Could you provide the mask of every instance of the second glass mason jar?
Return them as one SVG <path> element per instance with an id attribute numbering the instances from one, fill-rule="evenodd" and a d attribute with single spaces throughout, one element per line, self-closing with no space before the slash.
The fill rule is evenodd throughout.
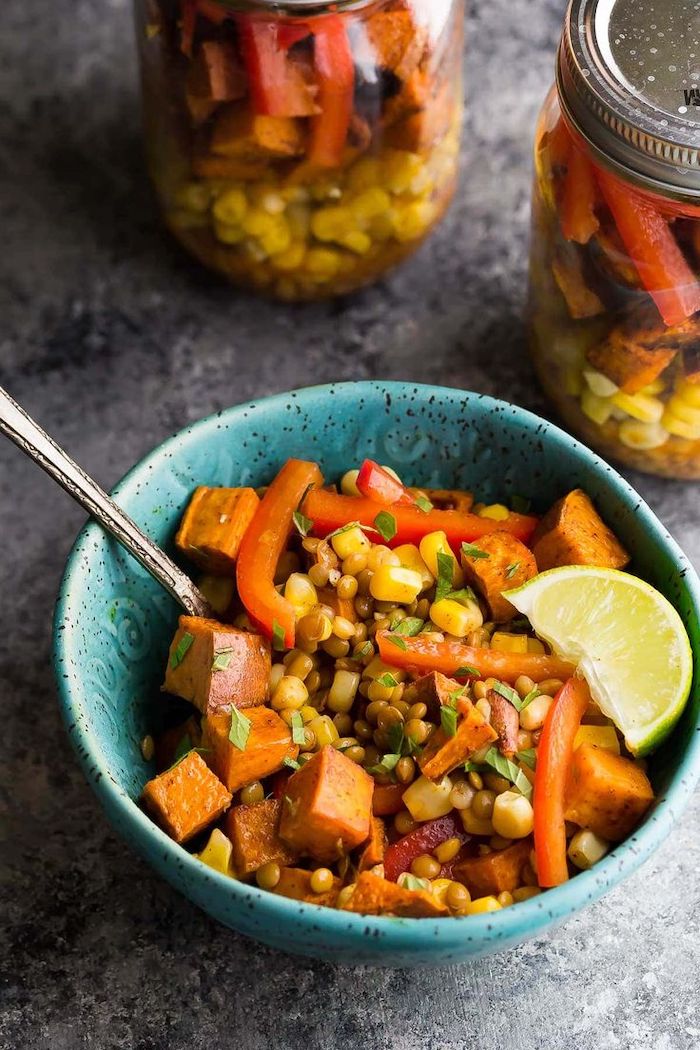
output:
<path id="1" fill-rule="evenodd" d="M 374 280 L 414 250 L 445 213 L 455 187 L 460 132 L 463 0 L 347 0 L 329 4 L 311 0 L 136 0 L 148 163 L 168 227 L 196 257 L 234 282 L 285 300 L 308 300 L 346 293 Z"/>
<path id="2" fill-rule="evenodd" d="M 663 4 L 641 4 L 636 0 L 571 0 L 557 62 L 557 79 L 540 116 L 535 145 L 535 177 L 530 268 L 530 316 L 532 352 L 540 380 L 567 423 L 597 449 L 635 468 L 677 478 L 700 478 L 700 30 L 696 0 L 664 0 Z"/>

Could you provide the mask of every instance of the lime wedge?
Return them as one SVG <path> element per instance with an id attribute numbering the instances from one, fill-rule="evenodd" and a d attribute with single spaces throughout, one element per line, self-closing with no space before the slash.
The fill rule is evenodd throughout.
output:
<path id="1" fill-rule="evenodd" d="M 617 570 L 572 565 L 543 572 L 523 586 L 503 593 L 520 613 L 528 617 L 536 633 L 549 644 L 557 655 L 576 664 L 588 683 L 594 700 L 623 734 L 630 752 L 642 756 L 657 747 L 673 728 L 689 696 L 694 662 L 688 636 L 678 613 L 662 594 L 635 576 Z"/>

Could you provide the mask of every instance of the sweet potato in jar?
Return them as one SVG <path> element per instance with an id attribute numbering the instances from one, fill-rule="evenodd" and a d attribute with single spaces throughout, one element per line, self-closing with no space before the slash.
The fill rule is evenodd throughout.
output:
<path id="1" fill-rule="evenodd" d="M 372 281 L 414 251 L 445 213 L 455 187 L 461 118 L 461 51 L 463 0 L 365 0 L 336 3 L 240 3 L 235 0 L 137 0 L 148 165 L 168 227 L 192 254 L 233 282 L 284 300 L 312 300 L 346 293 Z"/>

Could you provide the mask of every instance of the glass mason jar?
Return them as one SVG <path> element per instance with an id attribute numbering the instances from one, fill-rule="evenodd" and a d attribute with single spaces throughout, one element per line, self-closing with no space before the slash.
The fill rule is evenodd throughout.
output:
<path id="1" fill-rule="evenodd" d="M 686 0 L 664 0 L 664 4 L 639 4 L 638 0 L 571 0 L 557 61 L 557 80 L 544 105 L 537 128 L 530 270 L 530 333 L 533 358 L 541 382 L 567 424 L 602 453 L 640 470 L 677 478 L 700 478 L 700 108 L 700 48 L 689 28 L 697 23 L 696 3 Z"/>
<path id="2" fill-rule="evenodd" d="M 310 300 L 346 293 L 372 281 L 414 251 L 443 215 L 455 190 L 460 129 L 463 0 L 286 0 L 136 0 L 148 163 L 167 226 L 195 257 L 233 282 L 285 300 Z"/>

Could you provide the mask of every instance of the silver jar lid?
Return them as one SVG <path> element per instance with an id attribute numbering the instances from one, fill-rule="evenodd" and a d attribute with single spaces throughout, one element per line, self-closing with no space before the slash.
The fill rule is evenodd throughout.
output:
<path id="1" fill-rule="evenodd" d="M 675 198 L 700 197 L 700 0 L 570 0 L 557 62 L 557 83 L 562 107 L 568 119 L 590 145 L 598 159 L 621 174 L 661 194 Z"/>

